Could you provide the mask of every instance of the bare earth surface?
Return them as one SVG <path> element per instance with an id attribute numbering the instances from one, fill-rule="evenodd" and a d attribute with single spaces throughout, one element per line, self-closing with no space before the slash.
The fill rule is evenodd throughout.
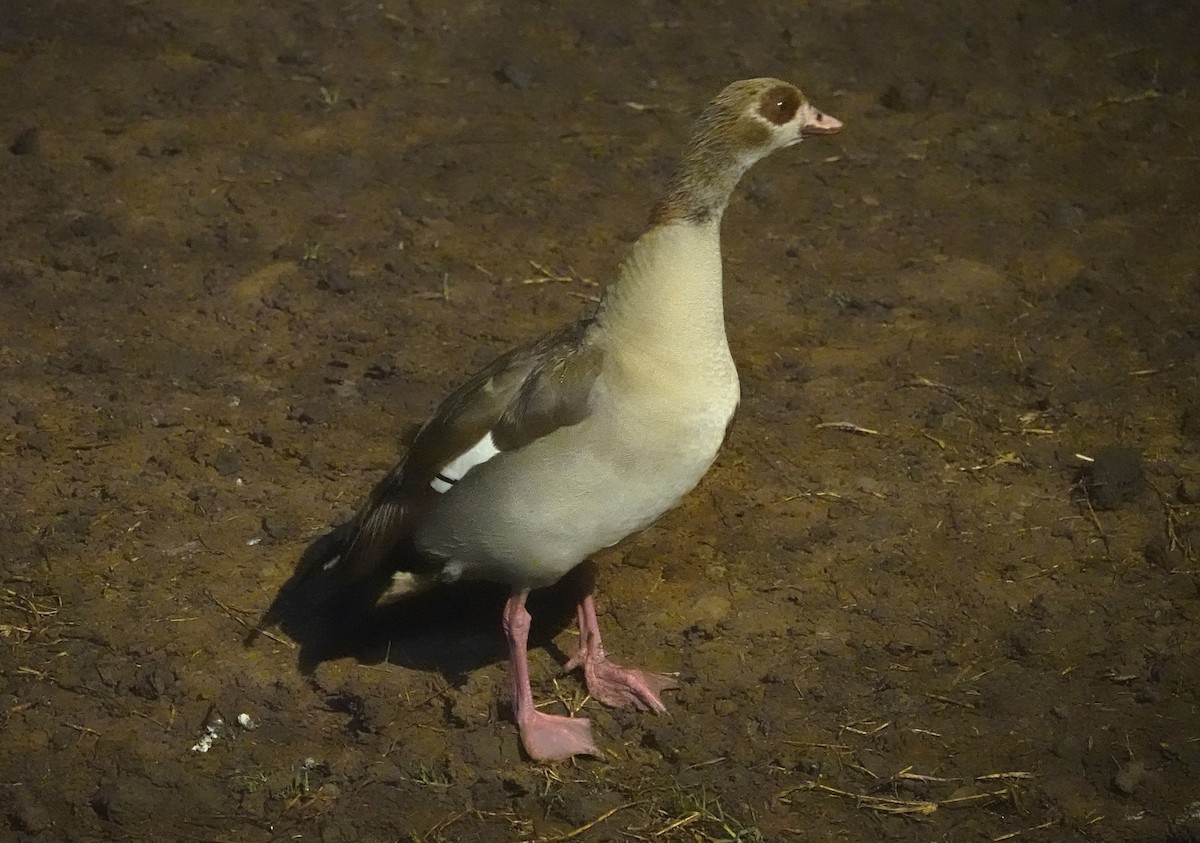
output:
<path id="1" fill-rule="evenodd" d="M 0 840 L 391 841 L 1200 841 L 1200 13 L 1194 3 L 1136 2 L 515 3 L 348 2 L 10 2 L 0 12 L 0 227 Z M 667 716 L 607 710 L 582 698 L 580 677 L 556 675 L 572 645 L 570 580 L 535 602 L 534 693 L 554 711 L 583 707 L 607 756 L 542 768 L 523 758 L 508 708 L 497 591 L 462 591 L 417 601 L 332 639 L 297 621 L 245 641 L 310 542 L 351 512 L 445 391 L 495 353 L 584 312 L 641 227 L 699 108 L 729 80 L 761 74 L 788 78 L 847 125 L 844 133 L 779 153 L 751 172 L 726 215 L 727 313 L 745 397 L 716 467 L 678 511 L 596 561 L 602 623 L 618 660 L 680 674 Z"/>

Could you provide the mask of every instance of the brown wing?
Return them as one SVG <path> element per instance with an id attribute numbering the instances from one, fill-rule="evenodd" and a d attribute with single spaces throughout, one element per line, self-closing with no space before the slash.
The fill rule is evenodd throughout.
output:
<path id="1" fill-rule="evenodd" d="M 589 414 L 591 392 L 600 368 L 601 352 L 588 342 L 591 320 L 585 320 L 545 335 L 534 342 L 502 355 L 447 397 L 415 437 L 405 458 L 376 486 L 367 502 L 346 527 L 344 548 L 324 568 L 336 567 L 354 581 L 377 571 L 379 567 L 406 555 L 408 535 L 423 509 L 435 503 L 438 493 L 432 484 L 444 467 L 490 434 L 495 447 L 502 452 L 516 450 L 561 427 L 577 424 Z M 408 568 L 417 560 L 405 559 Z"/>

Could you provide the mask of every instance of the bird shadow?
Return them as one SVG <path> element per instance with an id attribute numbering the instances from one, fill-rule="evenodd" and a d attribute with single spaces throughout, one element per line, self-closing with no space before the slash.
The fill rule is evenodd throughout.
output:
<path id="1" fill-rule="evenodd" d="M 502 608 L 511 591 L 503 585 L 484 582 L 467 582 L 439 586 L 378 607 L 375 603 L 390 582 L 390 573 L 350 585 L 321 569 L 320 562 L 329 557 L 329 548 L 341 538 L 338 527 L 311 542 L 298 560 L 293 574 L 280 588 L 266 611 L 243 642 L 251 647 L 264 630 L 274 627 L 298 645 L 297 669 L 309 676 L 324 662 L 348 658 L 362 664 L 388 663 L 441 675 L 454 686 L 461 685 L 470 671 L 508 658 L 501 622 Z M 595 576 L 595 565 L 586 561 L 555 584 L 532 593 L 526 605 L 533 619 L 528 646 L 545 647 L 562 663 L 568 658 L 553 642 L 553 638 L 575 619 L 575 606 L 591 586 Z"/>

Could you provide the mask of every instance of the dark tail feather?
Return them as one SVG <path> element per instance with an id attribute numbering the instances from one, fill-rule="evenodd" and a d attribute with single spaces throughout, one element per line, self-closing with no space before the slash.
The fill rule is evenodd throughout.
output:
<path id="1" fill-rule="evenodd" d="M 371 500 L 350 523 L 354 527 L 348 534 L 344 546 L 338 554 L 324 562 L 327 570 L 336 570 L 348 582 L 360 582 L 386 567 L 389 574 L 396 569 L 399 555 L 407 550 L 408 508 L 404 502 L 388 498 L 377 500 Z"/>

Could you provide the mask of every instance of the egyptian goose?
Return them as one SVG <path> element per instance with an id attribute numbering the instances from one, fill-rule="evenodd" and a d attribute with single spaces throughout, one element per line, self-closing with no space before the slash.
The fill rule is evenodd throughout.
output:
<path id="1" fill-rule="evenodd" d="M 417 433 L 405 458 L 376 486 L 366 503 L 342 529 L 321 567 L 355 582 L 392 572 L 384 601 L 432 584 L 473 578 L 500 582 L 512 589 L 502 615 L 509 653 L 512 707 L 525 751 L 540 762 L 598 753 L 587 719 L 553 716 L 534 708 L 526 656 L 530 617 L 524 606 L 530 590 L 553 584 L 587 557 L 650 525 L 694 487 L 713 463 L 739 400 L 739 379 L 725 336 L 719 226 L 730 195 L 743 173 L 758 160 L 809 135 L 838 132 L 842 122 L 815 109 L 797 88 L 774 78 L 737 81 L 718 93 L 699 117 L 679 168 L 650 215 L 650 229 L 632 246 L 592 317 L 563 327 L 500 357 L 453 392 Z M 590 592 L 578 604 L 579 647 L 565 669 L 582 668 L 590 694 L 607 705 L 665 710 L 660 694 L 675 684 L 669 677 L 619 666 L 606 657 Z"/>

